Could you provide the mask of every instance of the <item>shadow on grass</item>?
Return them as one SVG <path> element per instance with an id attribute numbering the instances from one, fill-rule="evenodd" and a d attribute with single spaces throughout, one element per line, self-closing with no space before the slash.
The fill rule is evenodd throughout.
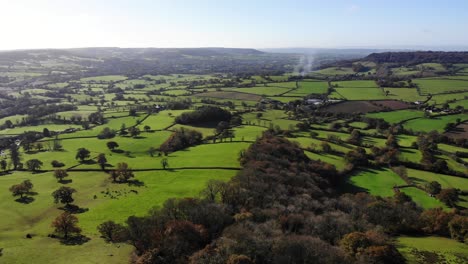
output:
<path id="1" fill-rule="evenodd" d="M 66 245 L 82 245 L 86 243 L 91 240 L 91 239 L 83 235 L 77 235 L 69 237 L 66 239 L 64 238 L 60 239 L 61 244 Z"/>
<path id="2" fill-rule="evenodd" d="M 59 181 L 59 183 L 64 184 L 68 184 L 73 182 L 73 180 L 71 179 L 63 179 Z"/>
<path id="3" fill-rule="evenodd" d="M 128 185 L 131 186 L 141 187 L 145 186 L 145 183 L 139 180 L 135 180 L 137 179 L 133 180 L 129 180 L 128 182 Z"/>
<path id="4" fill-rule="evenodd" d="M 90 159 L 89 160 L 85 160 L 80 163 L 83 164 L 90 165 L 97 164 L 97 161 Z"/>
<path id="5" fill-rule="evenodd" d="M 119 149 L 116 149 L 112 150 L 112 152 L 122 154 L 120 153 L 124 153 L 124 150 Z"/>
<path id="6" fill-rule="evenodd" d="M 69 213 L 74 214 L 80 214 L 89 211 L 89 209 L 87 208 L 82 208 L 76 205 L 70 204 L 63 207 L 59 207 L 58 209 L 63 210 Z"/>
<path id="7" fill-rule="evenodd" d="M 133 139 L 146 139 L 146 137 L 142 136 L 137 136 L 133 137 Z"/>
<path id="8" fill-rule="evenodd" d="M 28 196 L 24 196 L 24 197 L 19 198 L 14 201 L 25 204 L 29 204 L 33 202 L 34 200 L 35 202 L 35 198 L 33 197 Z"/>

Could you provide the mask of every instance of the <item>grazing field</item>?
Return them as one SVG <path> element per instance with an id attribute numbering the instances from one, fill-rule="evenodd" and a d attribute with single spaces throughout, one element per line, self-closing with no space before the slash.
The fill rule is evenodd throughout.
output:
<path id="1" fill-rule="evenodd" d="M 410 119 L 420 118 L 424 116 L 424 114 L 422 111 L 412 110 L 401 110 L 397 111 L 385 112 L 374 113 L 370 113 L 366 114 L 367 117 L 384 119 L 386 121 L 391 124 L 399 123 Z"/>
<path id="2" fill-rule="evenodd" d="M 459 139 L 468 139 L 468 115 L 462 107 L 468 107 L 468 65 L 429 63 L 382 63 L 377 53 L 369 57 L 374 62 L 355 59 L 334 64 L 332 55 L 314 65 L 346 65 L 350 67 L 331 67 L 306 74 L 309 69 L 296 66 L 300 56 L 245 50 L 236 56 L 242 63 L 235 65 L 229 53 L 237 53 L 232 49 L 171 49 L 157 50 L 168 56 L 155 59 L 149 49 L 140 50 L 144 56 L 134 65 L 130 56 L 121 60 L 115 47 L 108 58 L 70 58 L 70 65 L 60 60 L 34 60 L 56 56 L 46 51 L 26 55 L 22 61 L 6 60 L 0 52 L 0 155 L 0 263 L 129 263 L 131 257 L 136 260 L 136 240 L 145 235 L 124 238 L 128 243 L 106 243 L 96 227 L 108 219 L 124 225 L 129 216 L 147 217 L 149 211 L 163 207 L 167 209 L 147 222 L 161 224 L 159 229 L 151 229 L 144 224 L 130 226 L 151 231 L 151 245 L 163 245 L 162 250 L 176 240 L 178 261 L 167 261 L 165 255 L 158 255 L 156 260 L 166 263 L 185 263 L 191 254 L 213 244 L 213 252 L 228 255 L 206 261 L 231 262 L 234 253 L 249 255 L 256 262 L 258 249 L 255 242 L 246 249 L 222 247 L 242 244 L 243 236 L 257 239 L 258 230 L 268 229 L 259 240 L 271 250 L 282 244 L 264 244 L 281 242 L 292 233 L 283 229 L 297 216 L 314 222 L 314 234 L 300 227 L 301 235 L 321 238 L 326 248 L 320 254 L 334 251 L 346 234 L 357 231 L 365 232 L 376 227 L 389 235 L 389 246 L 397 240 L 399 249 L 411 263 L 465 263 L 468 258 L 466 245 L 436 237 L 399 237 L 399 228 L 408 224 L 415 227 L 411 234 L 426 234 L 420 215 L 402 220 L 402 215 L 395 214 L 395 231 L 377 216 L 370 220 L 381 208 L 364 205 L 360 202 L 373 200 L 368 195 L 392 197 L 399 192 L 407 194 L 420 208 L 411 209 L 416 215 L 429 208 L 439 208 L 461 215 L 468 206 L 467 142 Z M 71 213 L 78 218 L 85 241 L 63 240 L 76 245 L 65 245 L 52 235 L 51 222 L 67 208 L 55 203 L 51 194 L 63 185 L 77 190 L 72 203 L 79 208 Z M 460 191 L 455 211 L 442 195 L 430 196 L 427 183 L 438 181 L 443 189 L 456 188 Z M 113 180 L 122 166 L 126 162 L 135 177 L 123 182 Z M 13 196 L 23 180 L 30 180 L 35 188 L 24 197 Z M 196 224 L 196 233 L 183 231 L 175 238 L 171 224 L 192 224 Z M 387 208 L 400 210 L 415 205 L 391 199 L 381 199 Z M 285 208 L 295 214 L 269 214 L 270 208 Z M 54 175 L 59 167 L 70 175 L 59 182 Z M 329 232 L 326 214 L 331 216 L 337 233 Z M 304 154 L 311 160 L 324 162 L 310 170 Z M 170 198 L 187 198 L 184 202 L 164 205 Z M 333 166 L 340 172 L 329 185 L 323 179 L 335 174 Z M 81 160 L 77 151 L 84 147 L 90 154 Z M 184 211 L 191 209 L 191 204 L 200 203 L 200 210 Z M 311 98 L 323 100 L 323 105 L 311 104 Z M 428 133 L 435 130 L 455 140 Z M 429 163 L 421 158 L 433 155 L 435 162 Z M 223 236 L 241 231 L 239 238 Z M 342 197 L 342 193 L 369 193 Z M 209 239 L 205 239 L 203 227 L 197 224 L 205 225 Z M 441 160 L 447 162 L 448 170 L 442 168 Z M 306 213 L 297 208 L 313 208 Z M 418 87 L 407 88 L 413 81 Z M 236 175 L 236 181 L 225 184 Z M 220 180 L 207 186 L 209 180 Z M 94 67 L 105 62 L 104 68 Z M 252 56 L 262 60 L 252 62 Z M 211 64 L 220 59 L 216 67 Z"/>
<path id="3" fill-rule="evenodd" d="M 432 181 L 436 181 L 440 183 L 443 188 L 459 188 L 462 190 L 468 189 L 468 179 L 466 178 L 458 177 L 447 175 L 440 174 L 431 172 L 412 169 L 407 169 L 408 177 L 416 183 L 422 186 Z"/>
<path id="4" fill-rule="evenodd" d="M 392 171 L 388 169 L 383 169 L 375 170 L 371 169 L 367 169 L 357 173 L 350 178 L 350 183 L 374 195 L 377 195 L 385 197 L 394 195 L 393 187 L 406 184 L 399 176 Z"/>
<path id="5" fill-rule="evenodd" d="M 449 92 L 460 91 L 468 91 L 468 81 L 453 80 L 433 79 L 417 79 L 413 81 L 418 85 L 421 90 L 422 94 L 436 94 Z"/>
<path id="6" fill-rule="evenodd" d="M 241 92 L 229 91 L 217 91 L 215 92 L 208 92 L 204 93 L 196 94 L 193 96 L 200 97 L 216 98 L 227 99 L 241 100 L 252 101 L 259 101 L 262 97 L 258 95 Z"/>
<path id="7" fill-rule="evenodd" d="M 291 96 L 303 96 L 311 94 L 322 94 L 326 93 L 328 88 L 328 84 L 326 82 L 308 81 L 302 81 L 304 82 L 299 82 L 299 88 L 289 92 L 284 95 Z"/>
<path id="8" fill-rule="evenodd" d="M 351 68 L 333 67 L 329 67 L 331 68 L 327 68 L 323 69 L 313 72 L 313 74 L 318 73 L 316 74 L 329 75 L 342 75 L 353 74 L 354 72 Z"/>
<path id="9" fill-rule="evenodd" d="M 370 81 L 364 80 L 362 81 L 348 81 L 332 82 L 332 85 L 336 87 L 337 88 L 378 88 L 378 86 L 374 81 L 368 80 Z"/>
<path id="10" fill-rule="evenodd" d="M 106 174 L 93 172 L 70 172 L 72 182 L 66 185 L 78 189 L 76 204 L 89 210 L 78 215 L 84 234 L 91 240 L 82 245 L 70 246 L 64 246 L 56 239 L 46 237 L 52 231 L 50 224 L 55 217 L 62 212 L 54 202 L 50 193 L 61 185 L 53 178 L 52 173 L 31 174 L 19 172 L 5 177 L 0 177 L 0 186 L 9 186 L 23 179 L 31 179 L 37 193 L 32 204 L 22 204 L 14 201 L 9 192 L 1 192 L 0 211 L 4 217 L 0 220 L 2 236 L 0 243 L 0 248 L 4 248 L 2 259 L 6 263 L 30 263 L 32 258 L 37 263 L 83 263 L 92 260 L 97 262 L 128 263 L 128 257 L 132 247 L 128 245 L 118 245 L 106 244 L 99 236 L 95 226 L 110 218 L 122 223 L 129 215 L 144 215 L 154 206 L 159 206 L 167 199 L 173 197 L 187 197 L 196 196 L 209 179 L 227 180 L 234 175 L 236 171 L 212 169 L 208 170 L 192 170 L 145 172 L 137 172 L 135 177 L 145 185 L 140 187 L 110 183 Z M 24 238 L 27 233 L 33 234 L 33 239 Z"/>
<path id="11" fill-rule="evenodd" d="M 342 170 L 345 168 L 346 164 L 346 163 L 342 157 L 324 153 L 325 154 L 319 154 L 308 151 L 305 151 L 305 153 L 311 160 L 315 160 L 325 162 L 331 164 L 335 166 L 337 170 Z"/>
<path id="12" fill-rule="evenodd" d="M 448 209 L 446 205 L 445 205 L 440 201 L 434 197 L 431 197 L 429 194 L 422 190 L 415 187 L 404 187 L 406 188 L 401 188 L 400 190 L 412 198 L 413 201 L 420 206 L 425 209 L 438 208 L 443 208 Z"/>
<path id="13" fill-rule="evenodd" d="M 443 263 L 452 264 L 465 263 L 468 258 L 467 246 L 464 244 L 447 238 L 439 237 L 414 237 L 402 236 L 397 239 L 398 250 L 403 254 L 410 264 L 423 263 Z"/>
<path id="14" fill-rule="evenodd" d="M 265 87 L 267 86 L 256 86 L 258 87 L 240 88 L 223 88 L 224 91 L 229 91 L 246 93 L 259 95 L 264 96 L 272 96 L 284 94 L 290 90 L 289 88 L 275 87 L 271 86 Z"/>
<path id="15" fill-rule="evenodd" d="M 128 79 L 126 76 L 118 75 L 109 75 L 107 76 L 102 76 L 83 78 L 79 80 L 82 82 L 103 82 L 118 81 L 122 81 Z"/>
<path id="16" fill-rule="evenodd" d="M 468 119 L 468 114 L 457 114 L 455 115 L 451 115 L 439 116 L 431 118 L 421 118 L 408 121 L 403 123 L 403 125 L 406 129 L 410 129 L 414 131 L 418 131 L 429 132 L 435 130 L 439 132 L 444 132 L 444 129 L 447 123 L 455 123 L 457 119 L 461 119 L 463 121 Z"/>
<path id="17" fill-rule="evenodd" d="M 380 88 L 334 88 L 335 91 L 329 96 L 333 99 L 337 99 L 358 100 L 375 100 L 388 99 Z"/>

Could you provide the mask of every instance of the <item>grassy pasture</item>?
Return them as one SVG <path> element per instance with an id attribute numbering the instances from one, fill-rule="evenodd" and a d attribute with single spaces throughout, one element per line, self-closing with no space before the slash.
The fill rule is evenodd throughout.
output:
<path id="1" fill-rule="evenodd" d="M 462 121 L 468 119 L 468 114 L 457 114 L 455 115 L 451 115 L 439 116 L 431 118 L 421 118 L 408 121 L 403 123 L 404 127 L 407 129 L 411 129 L 414 131 L 431 132 L 429 131 L 435 130 L 439 132 L 443 132 L 446 124 L 451 123 L 455 123 L 459 117 Z"/>
<path id="2" fill-rule="evenodd" d="M 314 72 L 312 73 L 316 73 L 324 75 L 341 75 L 354 74 L 354 72 L 351 68 L 341 67 L 330 67 L 328 68 L 322 69 Z"/>
<path id="3" fill-rule="evenodd" d="M 52 177 L 52 173 L 33 174 L 22 172 L 17 172 L 7 177 L 0 177 L 0 188 L 6 188 L 27 178 L 31 179 L 34 185 L 34 190 L 38 193 L 31 204 L 23 204 L 15 202 L 8 191 L 0 192 L 0 211 L 3 217 L 0 221 L 2 237 L 0 241 L 0 247 L 4 248 L 2 259 L 6 263 L 31 263 L 31 258 L 37 263 L 128 263 L 128 259 L 131 249 L 130 245 L 114 245 L 105 243 L 99 236 L 96 229 L 97 225 L 110 218 L 122 223 L 130 215 L 144 215 L 154 206 L 160 206 L 167 199 L 173 197 L 196 197 L 209 179 L 227 180 L 234 175 L 235 171 L 212 169 L 208 170 L 190 170 L 147 172 L 136 172 L 136 178 L 144 183 L 144 187 L 137 187 L 110 183 L 106 174 L 93 172 L 70 172 L 72 182 L 67 185 L 78 190 L 75 196 L 75 203 L 81 207 L 88 208 L 87 212 L 78 215 L 83 233 L 92 240 L 82 245 L 70 246 L 62 246 L 58 240 L 46 237 L 52 230 L 49 223 L 62 211 L 54 204 L 50 193 L 61 185 Z M 115 200 L 103 194 L 108 191 L 113 194 Z M 34 234 L 32 239 L 24 239 L 26 233 Z M 129 191 L 136 190 L 138 194 Z"/>
<path id="4" fill-rule="evenodd" d="M 385 96 L 385 95 L 380 88 L 335 88 L 335 91 L 331 93 L 330 98 L 335 99 L 360 100 L 375 100 L 392 99 Z"/>
<path id="5" fill-rule="evenodd" d="M 407 171 L 409 177 L 416 183 L 423 186 L 427 183 L 432 181 L 436 181 L 440 183 L 443 188 L 455 188 L 468 189 L 468 179 L 464 178 L 446 175 L 425 171 L 417 170 L 408 168 Z"/>
<path id="6" fill-rule="evenodd" d="M 417 84 L 420 88 L 422 93 L 427 94 L 437 94 L 446 92 L 461 91 L 468 91 L 468 81 L 455 80 L 433 79 L 415 79 L 413 82 Z"/>
<path id="7" fill-rule="evenodd" d="M 449 104 L 450 108 L 457 108 L 455 107 L 460 106 L 464 108 L 464 109 L 468 109 L 468 100 L 459 100 L 461 101 L 457 101 L 453 103 L 451 103 Z"/>
<path id="8" fill-rule="evenodd" d="M 83 78 L 80 79 L 81 82 L 111 82 L 122 81 L 128 79 L 126 76 L 120 75 L 109 75 L 105 76 L 99 76 Z"/>
<path id="9" fill-rule="evenodd" d="M 406 120 L 416 118 L 420 118 L 424 116 L 424 114 L 422 111 L 412 110 L 399 110 L 395 111 L 387 112 L 369 113 L 365 115 L 368 117 L 375 118 L 379 118 L 383 119 L 389 123 L 393 124 L 402 122 Z"/>
<path id="10" fill-rule="evenodd" d="M 378 88 L 378 85 L 374 82 L 376 81 L 368 80 L 357 80 L 353 81 L 345 81 L 333 82 L 332 85 L 338 85 L 337 89 L 338 88 Z"/>
<path id="11" fill-rule="evenodd" d="M 45 127 L 51 131 L 56 131 L 58 132 L 63 131 L 69 128 L 80 128 L 82 127 L 78 125 L 68 124 L 60 125 L 62 124 L 44 124 L 44 125 L 17 127 L 16 127 L 9 129 L 2 130 L 0 131 L 0 135 L 3 134 L 15 134 L 15 135 L 24 133 L 26 131 L 33 131 L 42 132 Z"/>
<path id="12" fill-rule="evenodd" d="M 389 169 L 381 169 L 377 170 L 367 169 L 359 172 L 354 175 L 350 178 L 350 183 L 363 189 L 373 195 L 377 195 L 385 197 L 394 195 L 393 186 L 402 185 L 406 184 L 399 176 Z"/>
<path id="13" fill-rule="evenodd" d="M 319 154 L 308 151 L 305 151 L 305 153 L 311 160 L 315 160 L 325 162 L 331 164 L 335 166 L 337 170 L 341 170 L 345 168 L 346 164 L 346 163 L 342 157 L 333 155 L 331 154 Z"/>
<path id="14" fill-rule="evenodd" d="M 434 197 L 430 197 L 426 192 L 415 187 L 404 187 L 406 188 L 401 188 L 400 190 L 412 198 L 413 201 L 420 206 L 425 209 L 435 208 L 439 208 L 439 207 L 447 209 L 447 208 L 444 204 Z"/>
<path id="15" fill-rule="evenodd" d="M 216 98 L 225 99 L 243 100 L 248 101 L 259 101 L 262 97 L 256 94 L 251 94 L 242 92 L 230 91 L 216 91 L 214 92 L 208 92 L 196 94 L 193 96 L 198 97 Z"/>
<path id="16" fill-rule="evenodd" d="M 257 87 L 243 88 L 226 88 L 222 89 L 225 91 L 229 91 L 245 93 L 252 94 L 268 96 L 272 96 L 279 95 L 285 93 L 291 89 L 287 88 L 278 87 L 270 86 L 266 87 L 264 86 L 255 86 Z"/>
<path id="17" fill-rule="evenodd" d="M 420 73 L 420 71 L 412 68 L 404 67 L 399 67 L 397 68 L 391 68 L 392 73 L 395 75 L 400 76 L 404 76 L 416 74 Z"/>
<path id="18" fill-rule="evenodd" d="M 468 257 L 467 246 L 464 244 L 448 238 L 431 236 L 433 237 L 414 237 L 402 236 L 397 239 L 397 247 L 410 264 L 421 263 L 445 263 L 449 264 L 464 263 Z M 435 252 L 436 256 L 433 256 Z"/>
<path id="19" fill-rule="evenodd" d="M 302 81 L 304 82 L 299 82 L 299 88 L 290 92 L 289 92 L 284 95 L 291 96 L 304 96 L 310 94 L 322 94 L 326 93 L 328 88 L 328 84 L 325 82 L 311 82 L 313 81 L 306 82 Z"/>

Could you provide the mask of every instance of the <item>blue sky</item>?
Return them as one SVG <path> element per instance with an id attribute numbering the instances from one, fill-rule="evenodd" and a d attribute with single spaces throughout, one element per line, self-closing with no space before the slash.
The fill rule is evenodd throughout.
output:
<path id="1" fill-rule="evenodd" d="M 0 22 L 2 33 L 0 49 L 49 48 L 60 48 L 102 46 L 133 47 L 201 47 L 212 46 L 266 48 L 295 47 L 371 47 L 400 48 L 418 46 L 468 46 L 468 1 L 460 0 L 433 1 L 409 0 L 404 1 L 336 0 L 318 1 L 294 0 L 284 1 L 244 0 L 222 1 L 206 0 L 190 1 L 170 0 L 164 1 L 152 0 L 79 0 L 0 0 Z"/>

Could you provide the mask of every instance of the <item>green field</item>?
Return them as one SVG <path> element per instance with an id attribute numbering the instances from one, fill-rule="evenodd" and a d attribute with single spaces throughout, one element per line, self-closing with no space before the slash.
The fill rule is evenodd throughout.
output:
<path id="1" fill-rule="evenodd" d="M 409 119 L 424 117 L 424 113 L 422 111 L 412 110 L 396 110 L 398 111 L 385 112 L 373 113 L 369 113 L 365 115 L 368 117 L 380 119 L 383 119 L 389 123 L 392 124 L 399 123 Z"/>
<path id="2" fill-rule="evenodd" d="M 406 183 L 397 175 L 392 171 L 388 169 L 381 169 L 377 170 L 367 169 L 357 173 L 350 178 L 350 183 L 374 195 L 384 196 L 385 197 L 394 195 L 393 186 L 405 185 Z"/>
<path id="3" fill-rule="evenodd" d="M 468 81 L 454 80 L 432 79 L 417 79 L 413 81 L 420 87 L 422 93 L 427 94 L 437 94 L 446 92 L 461 91 L 468 91 Z"/>
<path id="4" fill-rule="evenodd" d="M 432 181 L 436 181 L 440 183 L 443 188 L 455 188 L 468 189 L 468 179 L 465 178 L 446 175 L 425 171 L 411 169 L 407 169 L 408 175 L 416 184 L 423 186 L 427 183 Z"/>
<path id="5" fill-rule="evenodd" d="M 112 263 L 128 263 L 128 256 L 132 246 L 106 244 L 99 236 L 96 229 L 97 225 L 110 218 L 122 223 L 130 215 L 145 215 L 149 209 L 155 206 L 159 206 L 167 199 L 173 197 L 196 197 L 208 179 L 226 180 L 234 175 L 236 171 L 211 169 L 209 170 L 193 170 L 142 172 L 136 172 L 136 178 L 144 184 L 143 188 L 118 184 L 111 184 L 105 173 L 87 172 L 74 172 L 70 173 L 72 181 L 68 186 L 78 189 L 75 203 L 79 206 L 90 210 L 78 215 L 83 233 L 92 240 L 80 246 L 62 246 L 58 240 L 46 237 L 52 231 L 50 224 L 53 218 L 60 214 L 59 206 L 54 204 L 50 193 L 60 185 L 53 177 L 51 172 L 33 175 L 21 172 L 5 177 L 0 177 L 0 187 L 5 188 L 28 178 L 32 181 L 35 190 L 38 194 L 34 196 L 34 201 L 30 204 L 23 204 L 15 202 L 8 191 L 1 192 L 0 211 L 3 217 L 0 221 L 2 237 L 0 241 L 0 248 L 4 248 L 2 259 L 6 263 L 31 263 L 31 258 L 36 263 L 82 263 L 92 261 L 99 263 L 112 261 Z M 114 194 L 115 199 L 102 193 L 108 191 Z M 33 238 L 28 240 L 24 238 L 27 233 L 33 234 Z M 129 191 L 136 190 L 138 194 Z"/>
<path id="6" fill-rule="evenodd" d="M 451 115 L 439 116 L 431 118 L 421 118 L 408 121 L 403 123 L 403 125 L 406 129 L 410 129 L 416 131 L 429 132 L 435 130 L 439 132 L 443 132 L 446 124 L 451 123 L 455 123 L 457 119 L 461 119 L 463 121 L 468 119 L 468 114 L 457 114 L 455 115 Z"/>
<path id="7" fill-rule="evenodd" d="M 438 263 L 456 264 L 461 263 L 466 263 L 468 256 L 468 250 L 466 245 L 451 239 L 440 237 L 414 237 L 402 236 L 397 239 L 397 245 L 398 249 L 408 261 L 409 264 Z"/>

